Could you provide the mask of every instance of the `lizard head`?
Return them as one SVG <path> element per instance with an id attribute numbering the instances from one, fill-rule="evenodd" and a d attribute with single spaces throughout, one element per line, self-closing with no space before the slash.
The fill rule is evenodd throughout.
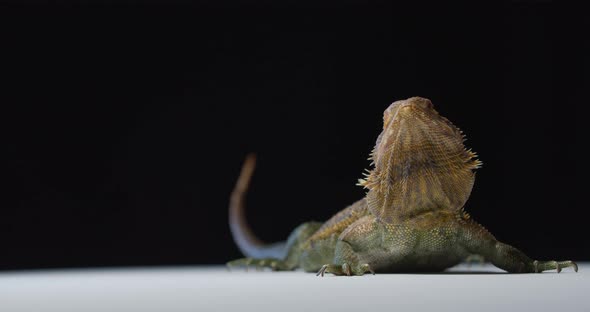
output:
<path id="1" fill-rule="evenodd" d="M 465 139 L 461 131 L 435 110 L 431 100 L 419 97 L 413 97 L 408 99 L 394 102 L 384 111 L 382 132 L 378 137 L 370 158 L 374 168 L 358 183 L 368 189 L 367 199 L 374 214 L 387 221 L 403 215 L 415 214 L 430 210 L 443 209 L 461 209 L 469 196 L 475 177 L 474 170 L 481 165 L 474 153 L 466 149 L 463 143 Z"/>
<path id="2" fill-rule="evenodd" d="M 434 109 L 432 102 L 427 99 L 419 97 L 413 97 L 406 100 L 395 101 L 384 111 L 383 118 L 383 129 L 377 139 L 375 147 L 372 156 L 373 162 L 383 164 L 383 157 L 393 152 L 390 148 L 395 140 L 400 138 L 398 137 L 406 131 L 399 131 L 404 129 L 400 129 L 402 122 L 406 127 L 413 122 L 410 120 L 419 116 L 417 115 L 436 117 L 436 116 L 440 117 Z"/>

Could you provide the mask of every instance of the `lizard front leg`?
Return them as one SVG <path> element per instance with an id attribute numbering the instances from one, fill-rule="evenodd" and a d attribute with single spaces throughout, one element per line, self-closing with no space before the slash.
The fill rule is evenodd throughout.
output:
<path id="1" fill-rule="evenodd" d="M 345 275 L 349 276 L 354 275 L 362 275 L 369 272 L 375 275 L 374 271 L 368 263 L 364 263 L 360 261 L 358 256 L 347 242 L 339 240 L 336 245 L 335 257 L 334 264 L 324 264 L 315 276 L 324 276 L 325 273 L 331 273 L 335 275 Z"/>
<path id="2" fill-rule="evenodd" d="M 496 266 L 510 273 L 540 273 L 544 271 L 552 270 L 556 269 L 558 273 L 564 268 L 573 267 L 574 271 L 578 272 L 578 267 L 576 263 L 572 261 L 540 261 L 531 259 L 518 249 L 507 244 L 497 241 L 485 228 L 473 221 L 470 220 L 461 224 L 462 229 L 460 236 L 460 240 L 466 249 L 473 253 L 479 254 L 488 259 Z"/>
<path id="3" fill-rule="evenodd" d="M 325 273 L 331 273 L 335 275 L 362 275 L 369 272 L 375 274 L 374 269 L 366 256 L 366 249 L 371 249 L 372 245 L 381 240 L 375 238 L 380 235 L 376 229 L 375 218 L 371 216 L 366 216 L 351 224 L 340 235 L 336 243 L 333 262 L 324 264 L 316 275 L 323 277 Z"/>

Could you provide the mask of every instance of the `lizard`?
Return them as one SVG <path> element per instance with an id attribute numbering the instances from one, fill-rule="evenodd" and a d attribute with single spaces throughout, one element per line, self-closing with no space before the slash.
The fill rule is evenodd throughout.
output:
<path id="1" fill-rule="evenodd" d="M 247 156 L 230 199 L 229 218 L 230 229 L 235 242 L 246 258 L 227 262 L 228 267 L 245 266 L 267 267 L 279 271 L 301 268 L 307 272 L 317 272 L 318 276 L 330 273 L 340 276 L 362 275 L 366 273 L 385 272 L 437 272 L 452 267 L 471 255 L 480 255 L 497 267 L 511 273 L 538 273 L 554 269 L 559 273 L 563 268 L 572 267 L 577 273 L 578 267 L 574 261 L 545 261 L 533 260 L 514 247 L 499 241 L 484 227 L 472 219 L 464 208 L 475 181 L 475 172 L 482 164 L 475 153 L 463 145 L 466 138 L 462 131 L 435 110 L 431 101 L 421 97 L 413 97 L 405 100 L 395 101 L 384 111 L 382 130 L 370 155 L 372 169 L 365 172 L 365 177 L 357 183 L 367 190 L 366 196 L 337 213 L 324 223 L 312 221 L 301 224 L 290 234 L 286 242 L 267 245 L 257 238 L 245 220 L 244 205 L 245 197 L 255 165 L 255 156 L 251 154 Z"/>

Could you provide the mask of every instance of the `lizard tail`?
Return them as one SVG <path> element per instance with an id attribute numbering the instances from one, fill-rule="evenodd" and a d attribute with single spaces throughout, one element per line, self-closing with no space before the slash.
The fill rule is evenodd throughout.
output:
<path id="1" fill-rule="evenodd" d="M 239 177 L 230 197 L 229 214 L 229 219 L 230 229 L 234 240 L 240 250 L 246 257 L 259 258 L 274 258 L 283 259 L 285 255 L 285 243 L 283 242 L 269 245 L 262 242 L 253 232 L 246 220 L 245 215 L 245 195 L 248 189 L 251 178 L 255 167 L 256 159 L 255 154 L 249 154 L 246 158 Z"/>

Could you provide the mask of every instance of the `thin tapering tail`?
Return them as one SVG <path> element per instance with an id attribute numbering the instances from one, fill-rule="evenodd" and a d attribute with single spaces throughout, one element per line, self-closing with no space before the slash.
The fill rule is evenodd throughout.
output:
<path id="1" fill-rule="evenodd" d="M 255 166 L 256 160 L 255 154 L 248 154 L 243 165 L 235 187 L 230 196 L 229 213 L 229 219 L 230 229 L 234 240 L 240 250 L 246 257 L 259 258 L 276 258 L 280 259 L 284 258 L 285 250 L 285 243 L 279 243 L 267 245 L 257 238 L 248 224 L 245 217 L 245 195 L 248 189 Z"/>

